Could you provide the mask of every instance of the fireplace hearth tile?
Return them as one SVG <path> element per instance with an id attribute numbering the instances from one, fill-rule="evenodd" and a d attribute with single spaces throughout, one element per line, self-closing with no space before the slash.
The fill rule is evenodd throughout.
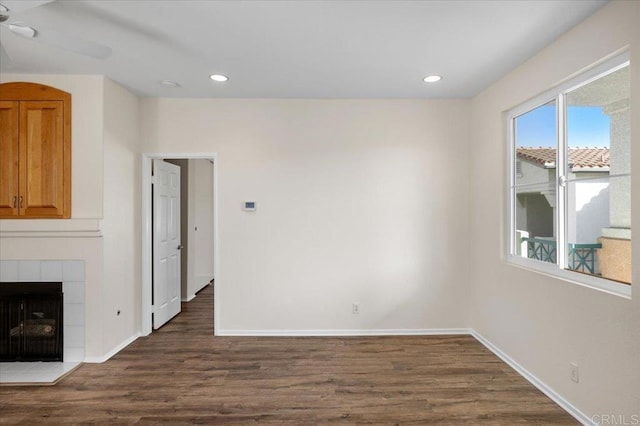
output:
<path id="1" fill-rule="evenodd" d="M 23 260 L 18 262 L 18 282 L 29 282 L 31 281 L 36 282 L 41 281 L 41 261 L 27 261 Z"/>
<path id="2" fill-rule="evenodd" d="M 84 261 L 66 261 L 63 265 L 63 281 L 85 281 L 85 268 Z"/>
<path id="3" fill-rule="evenodd" d="M 64 325 L 74 326 L 84 326 L 85 322 L 85 309 L 83 304 L 72 304 L 74 303 L 65 305 L 64 312 Z"/>
<path id="4" fill-rule="evenodd" d="M 84 304 L 85 298 L 84 282 L 76 282 L 64 281 L 63 284 L 64 302 L 70 304 Z"/>
<path id="5" fill-rule="evenodd" d="M 18 282 L 18 261 L 0 260 L 0 282 Z"/>
<path id="6" fill-rule="evenodd" d="M 82 364 L 78 362 L 2 362 L 0 365 L 0 385 L 6 386 L 11 385 L 51 385 L 64 376 L 68 374 Z"/>
<path id="7" fill-rule="evenodd" d="M 62 261 L 41 261 L 41 280 L 46 281 L 62 281 Z"/>
<path id="8" fill-rule="evenodd" d="M 64 325 L 63 333 L 64 335 L 64 347 L 84 347 L 85 343 L 85 330 L 84 326 Z"/>

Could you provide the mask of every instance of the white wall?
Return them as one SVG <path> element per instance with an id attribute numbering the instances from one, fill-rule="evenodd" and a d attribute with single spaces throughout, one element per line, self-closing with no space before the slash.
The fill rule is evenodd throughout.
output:
<path id="1" fill-rule="evenodd" d="M 140 237 L 141 233 L 140 194 L 141 178 L 139 144 L 139 99 L 121 86 L 108 79 L 104 79 L 104 218 L 101 223 L 104 245 L 104 284 L 103 319 L 104 323 L 103 350 L 106 353 L 139 333 L 140 327 L 141 288 L 140 284 L 141 270 L 141 250 Z"/>
<path id="2" fill-rule="evenodd" d="M 209 159 L 189 159 L 189 222 L 190 228 L 189 251 L 189 268 L 188 299 L 194 298 L 195 294 L 210 282 L 214 278 L 213 269 L 213 224 L 214 220 L 213 205 L 213 165 Z"/>
<path id="3" fill-rule="evenodd" d="M 619 49 L 631 44 L 632 68 L 632 123 L 640 122 L 640 27 L 640 2 L 622 2 L 609 4 L 497 83 L 473 99 L 470 147 L 472 151 L 472 215 L 470 215 L 474 257 L 472 272 L 474 299 L 474 312 L 471 325 L 477 331 L 587 415 L 616 414 L 637 415 L 640 402 L 640 298 L 637 294 L 629 300 L 507 265 L 503 259 L 504 254 L 506 177 L 506 147 L 503 112 L 542 92 L 567 77 Z M 640 149 L 632 149 L 633 188 L 640 187 Z M 640 198 L 635 190 L 633 204 L 633 227 L 640 228 Z M 569 362 L 578 362 L 580 370 L 580 384 L 572 383 L 569 376 Z M 640 238 L 633 240 L 633 265 L 640 265 Z M 635 147 L 640 138 L 640 126 L 632 126 L 632 142 Z M 634 267 L 633 283 L 640 284 L 640 267 Z"/>
<path id="4" fill-rule="evenodd" d="M 466 327 L 469 307 L 467 275 L 468 249 L 468 102 L 436 100 L 261 100 L 157 99 L 143 99 L 143 152 L 218 153 L 219 270 L 215 272 L 220 305 L 218 326 L 221 332 L 300 330 L 337 330 L 424 329 Z M 242 212 L 241 202 L 254 199 L 259 204 L 257 213 Z M 351 315 L 351 302 L 361 303 L 361 315 Z"/>

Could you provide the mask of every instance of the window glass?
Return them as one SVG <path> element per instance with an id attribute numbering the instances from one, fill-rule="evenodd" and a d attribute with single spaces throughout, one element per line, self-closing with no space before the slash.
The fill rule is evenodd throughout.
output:
<path id="1" fill-rule="evenodd" d="M 630 295 L 631 272 L 631 177 L 630 102 L 630 76 L 628 56 L 621 55 L 565 83 L 555 91 L 551 91 L 514 110 L 510 116 L 512 143 L 511 147 L 510 228 L 510 254 L 513 262 L 622 295 Z"/>
<path id="2" fill-rule="evenodd" d="M 631 256 L 630 123 L 629 109 L 630 93 L 629 67 L 624 67 L 566 93 L 567 114 L 566 175 L 568 183 L 566 200 L 566 237 L 568 246 L 566 268 L 626 283 L 631 283 Z"/>
<path id="3" fill-rule="evenodd" d="M 546 262 L 556 263 L 556 226 L 555 222 L 556 190 L 556 118 L 557 112 L 556 101 L 553 100 L 515 118 L 514 123 L 516 164 L 514 168 L 515 196 L 515 255 Z"/>

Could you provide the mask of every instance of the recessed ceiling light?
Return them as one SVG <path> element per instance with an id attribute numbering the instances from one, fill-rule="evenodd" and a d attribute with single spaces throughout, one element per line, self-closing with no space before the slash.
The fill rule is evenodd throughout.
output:
<path id="1" fill-rule="evenodd" d="M 440 81 L 442 78 L 441 76 L 437 75 L 432 75 L 425 77 L 423 80 L 428 83 L 432 83 Z"/>
<path id="2" fill-rule="evenodd" d="M 160 84 L 169 87 L 179 87 L 180 85 L 176 81 L 170 80 L 162 80 L 161 79 Z"/>
<path id="3" fill-rule="evenodd" d="M 220 74 L 212 74 L 214 75 L 210 75 L 210 79 L 217 82 L 224 82 L 228 81 L 228 77 Z"/>

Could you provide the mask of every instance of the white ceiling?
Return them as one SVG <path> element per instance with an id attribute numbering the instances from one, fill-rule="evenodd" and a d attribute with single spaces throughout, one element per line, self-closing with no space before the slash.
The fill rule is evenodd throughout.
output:
<path id="1" fill-rule="evenodd" d="M 1 60 L 0 71 L 6 73 L 104 74 L 140 95 L 178 97 L 324 98 L 464 98 L 475 95 L 605 4 L 605 0 L 466 1 L 171 1 L 58 0 L 11 14 L 9 22 L 22 21 L 44 34 L 50 30 L 100 43 L 112 48 L 112 54 L 106 61 L 91 58 L 17 36 L 2 26 L 0 40 L 13 61 Z M 231 79 L 226 83 L 214 83 L 207 78 L 212 73 L 226 74 Z M 422 77 L 438 73 L 444 78 L 437 84 L 423 83 Z M 181 87 L 171 88 L 158 84 L 163 79 L 177 80 Z"/>

